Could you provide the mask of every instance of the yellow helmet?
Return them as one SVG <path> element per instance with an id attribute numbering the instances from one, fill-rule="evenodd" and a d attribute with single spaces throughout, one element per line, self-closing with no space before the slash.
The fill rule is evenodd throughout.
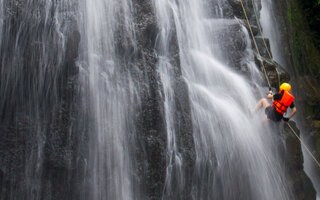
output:
<path id="1" fill-rule="evenodd" d="M 291 85 L 287 83 L 282 83 L 280 87 L 280 90 L 284 90 L 288 92 L 290 92 L 291 88 Z"/>

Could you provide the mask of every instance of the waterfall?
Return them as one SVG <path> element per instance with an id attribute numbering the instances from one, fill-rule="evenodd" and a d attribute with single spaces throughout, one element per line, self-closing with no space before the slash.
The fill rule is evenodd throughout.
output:
<path id="1" fill-rule="evenodd" d="M 138 184 L 134 181 L 135 172 L 133 171 L 136 167 L 134 162 L 135 156 L 134 152 L 136 135 L 134 121 L 140 101 L 135 84 L 131 78 L 130 69 L 125 60 L 126 55 L 124 55 L 117 49 L 119 40 L 125 45 L 131 45 L 136 49 L 134 42 L 135 36 L 132 18 L 132 6 L 130 1 L 123 0 L 119 1 L 107 0 L 85 0 L 80 2 L 83 15 L 80 22 L 82 36 L 80 57 L 78 61 L 81 71 L 81 79 L 83 86 L 83 100 L 85 111 L 88 116 L 89 123 L 88 134 L 89 139 L 88 178 L 85 184 L 90 186 L 88 199 L 121 199 L 125 200 L 134 199 L 139 199 L 139 192 L 134 190 Z"/>
<path id="2" fill-rule="evenodd" d="M 3 0 L 1 0 L 0 3 L 1 6 L 0 11 L 0 47 L 1 47 L 2 39 L 2 35 L 3 29 L 2 31 L 3 27 L 3 20 L 4 16 L 3 11 Z M 1 48 L 0 50 L 1 53 Z"/>
<path id="3" fill-rule="evenodd" d="M 67 56 L 75 49 L 66 49 L 69 31 L 73 32 L 68 20 L 74 13 L 69 2 L 45 1 L 14 1 L 0 0 L 0 57 L 1 73 L 0 88 L 1 100 L 0 104 L 1 114 L 1 173 L 3 173 L 2 190 L 1 199 L 42 199 L 42 189 L 47 187 L 50 194 L 49 180 L 54 170 L 69 166 L 68 151 L 71 141 L 62 141 L 62 138 L 70 133 L 68 130 L 58 130 L 58 124 L 67 123 L 69 117 L 63 114 L 63 110 L 69 109 L 69 104 L 65 102 L 68 97 L 62 95 L 61 91 L 69 90 L 66 86 L 67 82 L 65 78 L 66 70 L 63 66 L 67 63 Z M 62 144 L 67 151 L 63 151 L 52 143 Z M 61 162 L 51 162 L 59 157 Z M 53 177 L 60 177 L 59 173 Z M 69 13 L 64 11 L 70 9 Z M 69 102 L 73 102 L 71 97 Z M 47 141 L 51 141 L 50 145 Z"/>
<path id="4" fill-rule="evenodd" d="M 261 111 L 256 115 L 251 114 L 259 98 L 264 95 L 263 76 L 256 66 L 250 38 L 242 20 L 235 18 L 228 0 L 164 0 L 142 1 L 118 0 L 27 0 L 0 0 L 0 117 L 0 199 L 17 200 L 63 199 L 98 200 L 175 199 L 267 200 L 274 199 L 293 199 L 287 184 L 279 150 L 279 138 L 262 119 L 264 115 Z"/>
<path id="5" fill-rule="evenodd" d="M 272 40 L 270 40 L 274 59 L 280 63 L 284 66 L 290 71 L 292 79 L 291 83 L 295 86 L 293 91 L 295 95 L 299 97 L 304 95 L 302 94 L 304 93 L 303 89 L 299 89 L 299 85 L 301 84 L 299 80 L 300 75 L 295 73 L 294 64 L 290 62 L 286 66 L 286 62 L 284 60 L 285 56 L 283 56 L 285 51 L 289 54 L 290 50 L 283 48 L 290 41 L 286 41 L 279 36 L 286 35 L 289 31 L 279 28 L 283 19 L 280 18 L 281 14 L 277 13 L 275 16 L 275 12 L 279 11 L 282 7 L 282 5 L 272 1 L 268 0 L 269 1 L 262 1 L 261 18 L 261 23 L 263 27 L 263 33 Z M 311 157 L 308 153 L 305 148 L 302 148 L 304 160 L 304 170 L 308 175 L 312 181 L 317 191 L 317 199 L 320 199 L 319 192 L 320 194 L 319 187 L 320 183 L 316 176 L 318 168 Z M 310 148 L 311 147 L 307 132 L 307 130 L 304 130 L 305 116 L 300 112 L 298 112 L 295 117 L 299 128 L 300 128 L 302 141 Z M 304 107 L 303 103 L 299 103 L 297 100 L 297 107 L 303 108 Z M 288 17 L 288 21 L 290 16 L 285 16 Z M 315 168 L 311 166 L 316 166 Z M 279 17 L 280 19 L 275 18 Z"/>
<path id="6" fill-rule="evenodd" d="M 280 36 L 281 36 L 279 25 L 277 22 L 277 18 L 275 18 L 280 16 L 276 15 L 275 14 L 276 10 L 273 6 L 272 0 L 268 0 L 264 1 L 261 1 L 261 5 L 260 18 L 261 24 L 263 31 L 262 35 L 267 38 L 269 38 L 270 44 L 270 49 L 273 54 L 273 59 L 283 66 L 287 68 L 286 60 L 283 58 L 285 58 L 281 44 L 281 40 Z"/>
<path id="7" fill-rule="evenodd" d="M 277 156 L 272 154 L 270 149 L 274 148 L 272 132 L 258 119 L 254 118 L 249 115 L 257 101 L 252 92 L 249 82 L 239 75 L 231 67 L 233 61 L 229 54 L 233 50 L 228 48 L 232 42 L 225 38 L 235 30 L 239 34 L 242 45 L 249 46 L 248 34 L 242 25 L 235 19 L 229 19 L 223 15 L 224 6 L 228 5 L 227 2 L 195 1 L 196 0 L 180 1 L 161 0 L 154 2 L 156 8 L 160 29 L 160 36 L 165 44 L 161 46 L 163 52 L 168 52 L 168 38 L 171 30 L 176 30 L 180 56 L 182 75 L 188 86 L 189 96 L 191 103 L 193 130 L 196 152 L 195 170 L 192 181 L 192 199 L 292 199 L 283 178 L 283 172 Z M 173 181 L 183 184 L 184 177 L 175 178 L 171 173 L 173 167 L 179 169 L 185 164 L 181 158 L 175 142 L 175 130 L 168 125 L 168 136 L 171 142 L 168 146 L 169 154 L 167 182 Z M 169 56 L 163 53 L 163 62 L 159 62 L 160 73 L 165 86 L 172 84 L 168 76 L 172 66 L 166 62 Z M 239 64 L 246 66 L 253 76 L 258 73 L 252 70 L 252 52 L 245 51 Z M 170 87 L 164 87 L 167 95 L 166 112 L 174 115 L 175 111 L 170 108 L 172 92 Z M 179 190 L 175 190 L 168 194 L 174 200 L 181 195 Z"/>

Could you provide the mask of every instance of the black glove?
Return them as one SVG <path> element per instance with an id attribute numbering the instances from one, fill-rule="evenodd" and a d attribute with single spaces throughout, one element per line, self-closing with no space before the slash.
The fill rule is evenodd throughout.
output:
<path id="1" fill-rule="evenodd" d="M 283 120 L 286 122 L 290 121 L 289 120 L 289 118 L 283 117 Z"/>

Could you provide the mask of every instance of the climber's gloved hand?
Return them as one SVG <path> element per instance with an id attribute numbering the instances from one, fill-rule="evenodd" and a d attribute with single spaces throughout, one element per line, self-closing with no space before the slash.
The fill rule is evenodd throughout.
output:
<path id="1" fill-rule="evenodd" d="M 289 118 L 285 117 L 283 117 L 283 120 L 286 122 L 290 121 L 289 120 Z"/>

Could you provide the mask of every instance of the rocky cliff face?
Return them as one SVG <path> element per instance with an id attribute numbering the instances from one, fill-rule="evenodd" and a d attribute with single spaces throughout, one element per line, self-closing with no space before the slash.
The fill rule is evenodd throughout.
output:
<path id="1" fill-rule="evenodd" d="M 303 168 L 303 157 L 301 149 L 301 144 L 299 140 L 295 134 L 300 136 L 300 132 L 295 123 L 291 121 L 292 122 L 286 123 L 282 123 L 280 127 L 280 136 L 284 143 L 285 148 L 283 154 L 283 165 L 285 166 L 287 174 L 289 186 L 292 188 L 292 191 L 295 195 L 297 199 L 303 199 L 307 200 L 316 199 L 316 193 L 312 183 L 309 178 L 306 174 Z"/>
<path id="2" fill-rule="evenodd" d="M 289 184 L 293 192 L 297 199 L 316 199 L 316 194 L 312 183 L 304 171 L 303 166 L 304 161 L 301 149 L 301 144 L 299 140 L 295 135 L 296 133 L 300 138 L 300 132 L 293 121 L 289 123 L 281 123 L 280 127 L 272 123 L 273 130 L 281 129 L 279 135 L 284 142 L 284 146 L 279 145 L 279 150 L 284 148 L 283 157 L 284 163 L 282 163 L 286 168 L 287 176 Z M 290 73 L 279 64 L 273 60 L 272 55 L 267 52 L 270 50 L 270 45 L 267 38 L 262 38 L 258 28 L 257 20 L 255 20 L 255 14 L 254 9 L 250 4 L 249 0 L 245 9 L 249 17 L 249 22 L 256 41 L 259 53 L 255 49 L 255 61 L 262 71 L 264 66 L 271 85 L 271 86 L 277 89 L 282 82 L 289 82 L 290 78 L 290 75 L 294 77 L 293 80 L 297 80 L 296 68 L 294 67 L 296 63 L 292 61 L 294 53 L 290 52 L 290 47 L 291 43 L 284 38 L 291 37 L 290 32 L 285 32 L 292 27 L 289 27 L 287 19 L 279 16 L 281 27 L 284 33 L 282 40 L 284 43 L 284 55 L 286 55 L 287 65 L 291 66 L 286 69 L 293 69 L 296 71 Z M 314 101 L 319 96 L 318 93 L 317 84 L 313 77 L 303 78 L 305 84 L 299 86 L 298 94 L 303 94 L 303 96 L 298 96 L 298 105 L 302 105 L 306 102 Z M 275 9 L 277 9 L 277 14 L 283 13 L 286 7 L 282 6 L 285 3 L 281 1 L 277 1 L 276 3 Z M 310 124 L 310 116 L 307 124 L 309 124 L 308 131 L 313 126 L 313 130 L 317 130 L 317 121 L 314 121 Z M 240 8 L 240 1 L 232 1 L 231 6 L 232 4 L 235 10 Z M 236 15 L 245 21 L 244 13 L 243 12 Z M 310 113 L 310 105 L 316 106 L 316 103 L 306 103 Z M 317 110 L 314 106 L 311 112 Z M 313 113 L 313 119 L 317 114 Z M 298 87 L 297 83 L 292 85 Z M 246 25 L 249 32 L 249 25 Z M 288 127 L 293 127 L 294 130 Z"/>
<path id="3" fill-rule="evenodd" d="M 319 64 L 320 52 L 313 41 L 314 37 L 319 38 L 311 32 L 306 16 L 312 13 L 306 14 L 302 7 L 301 1 L 291 0 L 289 1 L 273 1 L 274 5 L 273 9 L 281 31 L 281 40 L 283 48 L 281 50 L 285 56 L 287 68 L 291 76 L 295 94 L 297 96 L 298 114 L 298 119 L 303 133 L 307 139 L 305 142 L 310 146 L 312 152 L 319 161 L 320 143 L 319 115 L 320 107 L 319 108 L 320 97 L 319 82 L 320 84 L 319 73 L 320 66 Z M 315 180 L 319 180 L 320 174 L 319 168 L 312 161 L 307 166 L 311 167 L 307 170 L 313 173 Z M 316 181 L 314 184 L 319 192 L 319 183 Z M 312 2 L 306 2 L 307 4 Z"/>
<path id="4" fill-rule="evenodd" d="M 3 1 L 1 5 L 3 9 L 1 48 L 0 54 L 1 66 L 1 97 L 0 154 L 0 166 L 2 187 L 1 192 L 1 199 L 20 199 L 45 198 L 49 194 L 55 199 L 72 198 L 74 188 L 71 182 L 65 181 L 67 176 L 70 180 L 78 179 L 73 174 L 81 139 L 80 135 L 75 134 L 75 130 L 70 129 L 77 123 L 75 119 L 79 96 L 77 84 L 78 70 L 75 63 L 78 52 L 78 47 L 80 39 L 80 35 L 76 28 L 75 19 L 68 15 L 64 20 L 64 27 L 68 27 L 68 31 L 62 27 L 65 41 L 57 33 L 54 18 L 45 18 L 45 3 L 34 3 L 22 1 Z M 35 9 L 36 15 L 29 11 Z M 55 10 L 51 10 L 50 14 L 54 15 Z M 61 68 L 55 68 L 57 64 Z"/>
<path id="5" fill-rule="evenodd" d="M 83 184 L 87 176 L 88 144 L 88 117 L 81 110 L 81 90 L 79 82 L 79 69 L 76 64 L 82 34 L 78 31 L 77 16 L 77 3 L 69 5 L 68 10 L 56 10 L 55 5 L 46 13 L 47 3 L 16 1 L 1 1 L 4 12 L 0 57 L 1 64 L 0 81 L 1 107 L 0 132 L 0 199 L 88 199 L 88 186 Z M 141 98 L 141 109 L 137 114 L 136 122 L 139 143 L 136 148 L 138 170 L 137 174 L 144 199 L 160 199 L 166 190 L 165 183 L 167 156 L 167 139 L 165 126 L 163 88 L 157 68 L 157 36 L 159 32 L 154 11 L 150 1 L 139 0 L 133 2 L 135 27 L 137 34 L 137 49 L 125 43 L 124 35 L 120 31 L 116 47 L 119 57 L 124 58 L 123 62 L 134 75 L 134 81 L 140 83 L 139 94 Z M 187 87 L 182 77 L 176 34 L 173 30 L 170 46 L 171 63 L 175 66 L 174 83 L 176 112 L 174 118 L 174 125 L 177 132 L 179 150 L 186 165 L 182 167 L 186 179 L 181 199 L 192 199 L 191 180 L 195 163 L 195 155 L 190 106 Z M 299 199 L 314 199 L 314 193 L 311 188 L 310 182 L 303 172 L 300 143 L 290 135 L 285 125 L 281 134 L 285 141 L 284 154 L 284 165 L 288 166 L 288 179 Z M 241 25 L 234 25 L 228 34 L 234 39 L 228 44 L 232 50 L 229 56 L 233 58 L 232 66 L 242 73 L 246 73 L 246 67 L 239 63 L 244 53 L 244 46 L 237 39 Z M 259 42 L 263 57 L 255 57 L 261 68 L 260 60 L 266 64 L 273 87 L 277 87 L 279 83 L 276 69 L 281 72 L 280 81 L 289 79 L 287 73 L 277 64 L 266 57 L 266 48 Z M 239 0 L 230 0 L 228 14 L 230 18 L 236 16 L 245 21 Z M 255 36 L 259 41 L 256 20 L 253 15 L 252 6 L 247 2 L 246 7 L 249 12 L 250 24 L 255 31 Z M 62 27 L 56 27 L 55 18 L 57 13 L 62 15 Z M 138 66 L 138 70 L 131 67 Z"/>

